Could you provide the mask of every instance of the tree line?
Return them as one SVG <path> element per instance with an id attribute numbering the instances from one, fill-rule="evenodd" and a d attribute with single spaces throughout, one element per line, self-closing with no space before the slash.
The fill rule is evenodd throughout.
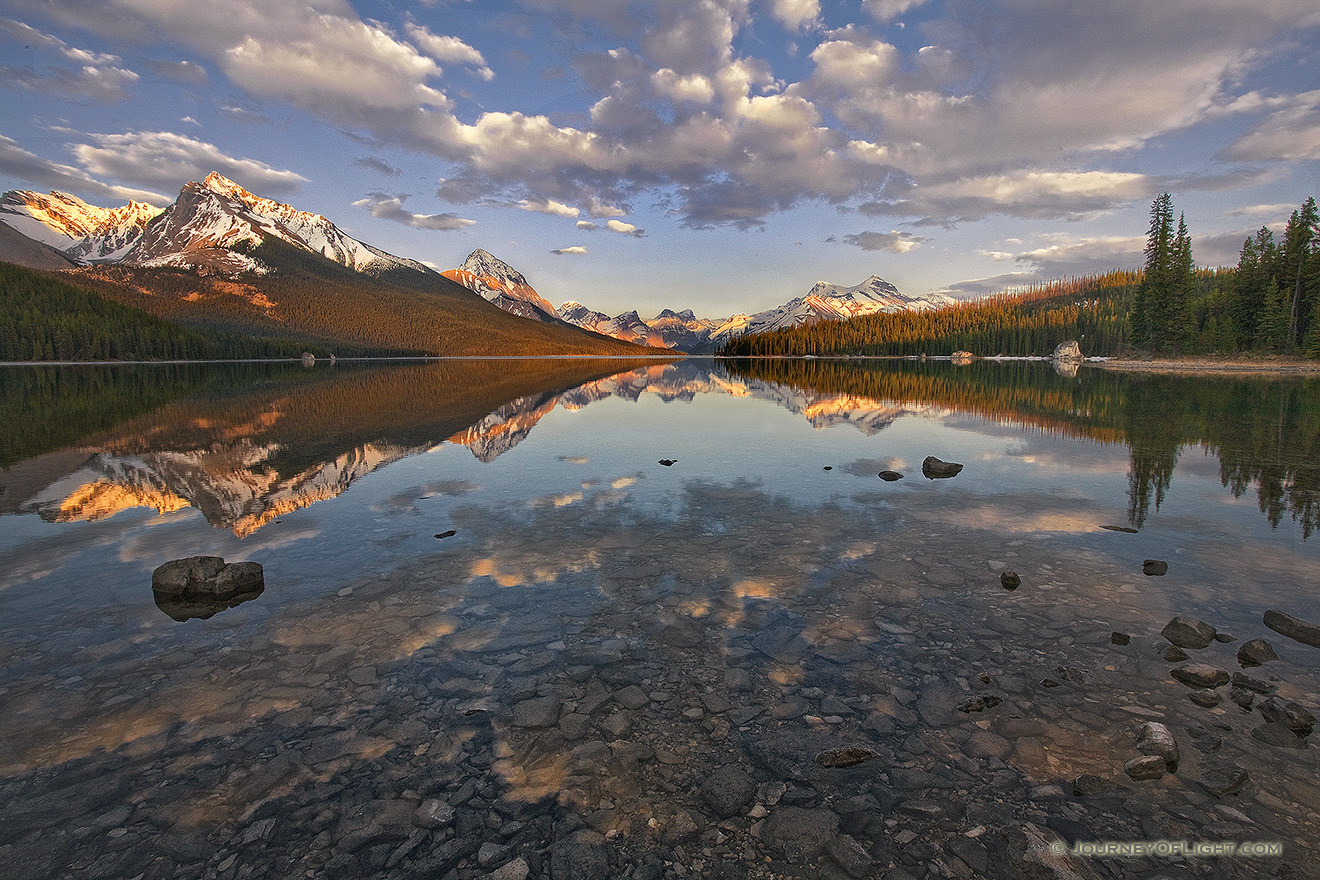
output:
<path id="1" fill-rule="evenodd" d="M 1237 267 L 1196 268 L 1193 257 L 1193 242 L 1184 214 L 1175 223 L 1172 197 L 1164 192 L 1153 201 L 1142 270 L 1117 271 L 1035 285 L 935 310 L 874 315 L 743 336 L 729 341 L 718 353 L 723 356 L 878 356 L 947 355 L 962 349 L 981 356 L 1048 355 L 1059 342 L 1078 340 L 1087 356 L 1111 356 L 1138 353 L 1167 354 L 1284 354 L 1320 358 L 1320 215 L 1313 197 L 1292 213 L 1279 243 L 1267 226 L 1244 241 Z"/>

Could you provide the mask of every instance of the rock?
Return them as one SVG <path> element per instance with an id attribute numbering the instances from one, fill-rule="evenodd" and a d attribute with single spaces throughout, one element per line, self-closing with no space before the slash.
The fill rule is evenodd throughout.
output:
<path id="1" fill-rule="evenodd" d="M 1168 662 L 1175 663 L 1184 661 L 1189 659 L 1189 655 L 1179 647 L 1170 644 L 1162 647 L 1158 652 L 1160 656 Z"/>
<path id="2" fill-rule="evenodd" d="M 971 758 L 995 758 L 1004 759 L 1013 751 L 1013 744 L 1008 740 L 989 730 L 975 730 L 962 745 L 963 752 Z"/>
<path id="3" fill-rule="evenodd" d="M 1143 563 L 1142 570 L 1144 575 L 1151 576 L 1163 576 L 1167 573 L 1168 567 L 1167 562 L 1147 559 Z"/>
<path id="4" fill-rule="evenodd" d="M 879 478 L 887 482 L 891 482 L 903 479 L 904 477 L 902 473 L 890 470 L 885 470 L 878 473 Z"/>
<path id="5" fill-rule="evenodd" d="M 933 456 L 929 456 L 922 462 L 922 475 L 929 479 L 945 479 L 954 477 L 963 470 L 963 465 L 959 463 L 945 462 Z"/>
<path id="6" fill-rule="evenodd" d="M 1216 762 L 1207 763 L 1203 766 L 1201 774 L 1197 781 L 1204 789 L 1217 798 L 1221 798 L 1227 795 L 1235 793 L 1243 787 L 1249 779 L 1247 772 L 1234 764 Z"/>
<path id="7" fill-rule="evenodd" d="M 966 713 L 980 712 L 987 708 L 992 708 L 1000 704 L 1003 700 L 999 697 L 994 695 L 981 695 L 965 701 L 958 706 L 959 711 Z"/>
<path id="8" fill-rule="evenodd" d="M 1228 683 L 1230 679 L 1229 673 L 1225 670 L 1205 664 L 1194 663 L 1174 668 L 1170 674 L 1178 681 L 1190 687 L 1210 689 L 1216 688 Z"/>
<path id="9" fill-rule="evenodd" d="M 1277 692 L 1278 688 L 1273 684 L 1254 677 L 1241 672 L 1234 672 L 1232 679 L 1233 688 L 1242 688 L 1263 695 L 1271 695 Z"/>
<path id="10" fill-rule="evenodd" d="M 1162 629 L 1161 634 L 1172 644 L 1182 648 L 1202 649 L 1206 647 L 1213 641 L 1217 630 L 1209 624 L 1191 617 L 1178 616 L 1174 618 Z"/>
<path id="11" fill-rule="evenodd" d="M 1082 774 L 1074 779 L 1072 787 L 1074 796 L 1084 796 L 1100 794 L 1108 794 L 1121 791 L 1123 787 L 1115 782 L 1093 774 Z"/>
<path id="12" fill-rule="evenodd" d="M 556 697 L 543 697 L 524 700 L 514 705 L 512 723 L 514 727 L 537 729 L 550 727 L 558 725 L 562 704 Z"/>
<path id="13" fill-rule="evenodd" d="M 158 607 L 175 620 L 184 621 L 193 618 L 208 618 L 219 612 L 259 596 L 264 590 L 264 573 L 260 563 L 248 562 L 226 564 L 222 557 L 194 556 L 165 563 L 153 570 L 152 581 L 153 596 Z"/>
<path id="14" fill-rule="evenodd" d="M 455 816 L 454 809 L 448 803 L 435 799 L 428 799 L 421 804 L 414 813 L 412 820 L 415 826 L 426 829 L 435 829 L 443 827 L 452 822 Z"/>
<path id="15" fill-rule="evenodd" d="M 1010 571 L 1006 571 L 1001 574 L 1000 579 L 1001 585 L 1005 590 L 1014 591 L 1021 585 L 1021 578 L 1016 572 Z"/>
<path id="16" fill-rule="evenodd" d="M 1133 758 L 1125 763 L 1124 768 L 1127 775 L 1135 781 L 1144 781 L 1162 778 L 1166 769 L 1164 759 L 1157 755 L 1147 755 L 1141 757 Z"/>
<path id="17" fill-rule="evenodd" d="M 1054 350 L 1050 360 L 1057 362 L 1079 362 L 1085 360 L 1079 344 L 1076 340 L 1071 340 L 1060 343 Z"/>
<path id="18" fill-rule="evenodd" d="M 1312 733 L 1316 720 L 1314 716 L 1298 703 L 1284 700 L 1277 696 L 1271 696 L 1257 704 L 1257 708 L 1265 722 L 1281 722 L 1299 736 L 1306 737 Z"/>
<path id="19" fill-rule="evenodd" d="M 607 880 L 611 877 L 608 854 L 603 835 L 591 831 L 581 830 L 568 837 L 555 841 L 550 854 L 551 875 L 555 878 L 569 878 L 573 880 Z"/>
<path id="20" fill-rule="evenodd" d="M 1212 690 L 1196 690 L 1189 694 L 1189 699 L 1194 703 L 1205 708 L 1213 708 L 1222 702 L 1222 697 L 1216 692 Z"/>
<path id="21" fill-rule="evenodd" d="M 1138 751 L 1147 756 L 1158 756 L 1164 759 L 1168 772 L 1176 772 L 1180 757 L 1179 747 L 1171 730 L 1164 724 L 1157 722 L 1145 722 L 1138 727 L 1136 744 Z"/>
<path id="22" fill-rule="evenodd" d="M 756 793 L 756 783 L 746 772 L 736 765 L 727 765 L 718 769 L 701 784 L 698 792 L 702 800 L 714 815 L 720 819 L 727 819 L 740 814 Z"/>
<path id="23" fill-rule="evenodd" d="M 1255 727 L 1251 732 L 1254 738 L 1268 744 L 1284 748 L 1303 749 L 1307 748 L 1306 740 L 1294 731 L 1283 721 L 1276 721 Z"/>
<path id="24" fill-rule="evenodd" d="M 873 759 L 878 757 L 878 753 L 871 749 L 861 746 L 854 745 L 840 748 L 829 749 L 819 752 L 815 757 L 815 762 L 822 767 L 831 768 L 839 768 L 850 767 Z"/>
<path id="25" fill-rule="evenodd" d="M 956 364 L 964 364 L 969 363 L 977 357 L 971 352 L 966 350 L 957 350 L 952 353 L 951 360 Z"/>
<path id="26" fill-rule="evenodd" d="M 1263 621 L 1266 626 L 1283 635 L 1300 642 L 1315 647 L 1320 647 L 1320 626 L 1304 621 L 1278 610 L 1269 610 L 1264 615 Z"/>
<path id="27" fill-rule="evenodd" d="M 1129 634 L 1117 632 L 1111 632 L 1111 644 L 1118 646 L 1126 646 L 1130 644 L 1131 638 Z"/>
<path id="28" fill-rule="evenodd" d="M 837 832 L 840 818 L 830 810 L 801 808 L 790 806 L 778 806 L 772 811 L 763 828 L 763 834 L 771 848 L 782 853 L 789 862 L 795 864 L 806 864 L 815 859 Z"/>
<path id="29" fill-rule="evenodd" d="M 830 839 L 824 846 L 825 853 L 845 870 L 847 874 L 855 878 L 870 878 L 875 864 L 874 860 L 864 847 L 853 837 L 845 834 Z"/>
<path id="30" fill-rule="evenodd" d="M 677 463 L 677 460 L 663 459 L 658 461 L 659 464 L 666 467 L 670 467 L 676 463 Z"/>
<path id="31" fill-rule="evenodd" d="M 1107 530 L 1117 532 L 1133 534 L 1138 534 L 1139 530 L 1131 527 L 1114 525 L 1102 525 L 1101 528 Z"/>
<path id="32" fill-rule="evenodd" d="M 1259 665 L 1279 659 L 1271 645 L 1264 638 L 1257 638 L 1243 643 L 1238 649 L 1237 656 L 1239 664 L 1245 668 Z"/>
<path id="33" fill-rule="evenodd" d="M 530 865 L 525 859 L 521 857 L 504 865 L 498 869 L 486 875 L 485 880 L 527 880 L 530 874 Z"/>
<path id="34" fill-rule="evenodd" d="M 1022 822 L 1006 826 L 987 835 L 988 869 L 983 876 L 1011 878 L 1018 880 L 1098 880 L 1100 875 L 1084 861 L 1068 856 L 1066 850 L 1060 851 L 1062 844 L 1054 835 L 1034 823 Z"/>
<path id="35" fill-rule="evenodd" d="M 456 530 L 451 529 L 441 533 L 435 534 L 435 539 L 443 539 L 451 537 L 457 534 Z"/>
<path id="36" fill-rule="evenodd" d="M 1236 704 L 1245 712 L 1250 711 L 1255 698 L 1256 694 L 1245 688 L 1234 686 L 1230 691 L 1230 699 Z"/>
<path id="37" fill-rule="evenodd" d="M 1214 640 L 1219 643 L 1228 644 L 1237 641 L 1236 637 L 1228 633 L 1220 631 L 1214 636 Z"/>

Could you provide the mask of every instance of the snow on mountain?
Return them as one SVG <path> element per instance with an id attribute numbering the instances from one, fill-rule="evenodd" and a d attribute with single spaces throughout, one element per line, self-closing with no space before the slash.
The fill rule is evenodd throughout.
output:
<path id="1" fill-rule="evenodd" d="M 479 248 L 470 253 L 460 268 L 443 271 L 443 275 L 477 293 L 496 306 L 520 316 L 549 323 L 559 323 L 560 316 L 549 302 L 539 295 L 522 274 L 483 249 Z"/>
<path id="2" fill-rule="evenodd" d="M 712 352 L 730 339 L 739 335 L 810 324 L 823 320 L 836 320 L 878 313 L 939 308 L 955 301 L 941 293 L 909 298 L 893 285 L 873 275 L 860 284 L 850 287 L 819 281 L 805 296 L 796 298 L 781 306 L 751 315 L 738 314 L 724 319 L 698 319 L 691 310 L 676 312 L 666 309 L 653 319 L 643 321 L 634 310 L 612 318 L 574 302 L 566 302 L 559 308 L 559 315 L 567 322 L 632 342 L 693 353 Z"/>
<path id="3" fill-rule="evenodd" d="M 429 268 L 418 262 L 396 257 L 348 236 L 322 215 L 300 211 L 289 205 L 255 195 L 214 171 L 201 182 L 190 182 L 183 187 L 178 198 L 156 222 L 152 223 L 122 260 L 128 264 L 150 266 L 189 266 L 228 272 L 261 269 L 256 260 L 232 249 L 241 244 L 259 245 L 267 235 L 322 256 L 354 270 L 373 274 L 401 268 L 430 273 Z"/>
<path id="4" fill-rule="evenodd" d="M 45 194 L 28 191 L 9 191 L 0 197 L 0 221 L 26 236 L 60 250 L 78 263 L 116 261 L 138 240 L 148 223 L 161 213 L 161 209 L 135 201 L 119 208 L 107 209 L 90 205 L 71 195 L 55 191 Z"/>

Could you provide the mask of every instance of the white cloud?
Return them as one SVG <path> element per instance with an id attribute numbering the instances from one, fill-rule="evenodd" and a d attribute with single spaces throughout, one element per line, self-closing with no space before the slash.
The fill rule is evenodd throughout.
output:
<path id="1" fill-rule="evenodd" d="M 657 93 L 675 100 L 689 101 L 702 104 L 708 104 L 715 98 L 715 92 L 713 86 L 709 79 L 703 75 L 695 74 L 680 76 L 674 71 L 668 68 L 663 68 L 651 75 L 650 82 Z"/>
<path id="2" fill-rule="evenodd" d="M 374 218 L 387 220 L 415 228 L 440 231 L 455 231 L 474 225 L 476 221 L 462 218 L 453 213 L 427 215 L 411 213 L 404 208 L 404 202 L 410 197 L 406 195 L 389 196 L 383 193 L 373 193 L 365 198 L 354 202 L 353 206 L 366 208 Z"/>
<path id="3" fill-rule="evenodd" d="M 546 199 L 534 201 L 524 199 L 517 204 L 518 208 L 525 211 L 536 212 L 570 218 L 576 218 L 581 214 L 579 209 L 551 199 Z"/>
<path id="4" fill-rule="evenodd" d="M 468 67 L 484 79 L 488 81 L 494 78 L 494 73 L 487 65 L 482 53 L 457 37 L 437 35 L 425 27 L 410 22 L 404 29 L 408 36 L 419 49 L 438 62 L 460 64 Z"/>
<path id="5" fill-rule="evenodd" d="M 604 226 L 609 230 L 618 233 L 635 237 L 644 237 L 644 230 L 638 228 L 635 225 L 614 219 L 609 219 Z"/>
<path id="6" fill-rule="evenodd" d="M 892 21 L 910 9 L 923 4 L 927 0 L 862 0 L 862 10 L 876 20 L 882 23 Z"/>
<path id="7" fill-rule="evenodd" d="M 774 17 L 778 20 L 790 31 L 799 31 L 814 24 L 818 24 L 818 18 L 820 14 L 820 0 L 773 0 L 772 9 Z"/>
<path id="8" fill-rule="evenodd" d="M 0 134 L 0 174 L 27 182 L 38 187 L 52 189 L 120 203 L 131 199 L 161 207 L 169 204 L 172 199 L 159 193 L 105 183 L 74 167 L 49 161 L 23 149 L 12 139 Z"/>
<path id="9" fill-rule="evenodd" d="M 855 246 L 867 251 L 887 251 L 897 254 L 907 253 L 917 248 L 929 239 L 906 232 L 893 231 L 885 233 L 865 231 L 860 233 L 845 235 L 843 241 L 848 244 Z"/>
<path id="10" fill-rule="evenodd" d="M 151 186 L 174 189 L 191 180 L 201 180 L 213 170 L 254 191 L 270 193 L 287 193 L 296 191 L 307 179 L 290 170 L 279 170 L 257 160 L 227 156 L 212 144 L 184 135 L 168 132 L 131 132 L 122 134 L 89 134 L 95 144 L 77 144 L 72 149 L 80 164 L 91 174 L 107 176 Z"/>
<path id="11" fill-rule="evenodd" d="M 557 255 L 584 255 L 588 253 L 587 247 L 581 246 L 570 246 L 572 247 L 561 248 L 552 250 L 551 253 Z"/>
<path id="12" fill-rule="evenodd" d="M 597 223 L 585 220 L 578 220 L 576 226 L 579 230 L 588 231 L 594 231 L 600 228 Z"/>

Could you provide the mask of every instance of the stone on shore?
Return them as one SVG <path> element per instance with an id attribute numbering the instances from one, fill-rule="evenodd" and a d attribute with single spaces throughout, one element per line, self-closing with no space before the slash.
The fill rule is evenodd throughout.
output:
<path id="1" fill-rule="evenodd" d="M 1277 632 L 1299 642 L 1315 647 L 1320 647 L 1320 625 L 1307 622 L 1281 611 L 1275 610 L 1269 610 L 1264 615 L 1263 621 L 1265 625 Z"/>
<path id="2" fill-rule="evenodd" d="M 1262 638 L 1256 638 L 1243 643 L 1238 649 L 1237 658 L 1240 665 L 1244 667 L 1258 666 L 1271 661 L 1277 660 L 1278 656 L 1269 642 Z"/>
<path id="3" fill-rule="evenodd" d="M 1079 344 L 1076 340 L 1069 340 L 1057 345 L 1053 352 L 1051 359 L 1056 362 L 1079 362 L 1085 359 Z"/>
<path id="4" fill-rule="evenodd" d="M 1170 674 L 1180 682 L 1190 687 L 1209 689 L 1217 688 L 1229 682 L 1231 677 L 1227 671 L 1207 664 L 1194 663 L 1172 669 Z"/>
<path id="5" fill-rule="evenodd" d="M 1162 778 L 1166 770 L 1164 759 L 1157 755 L 1146 755 L 1139 757 L 1133 758 L 1126 762 L 1124 768 L 1127 775 L 1135 781 L 1144 781 Z"/>
<path id="6" fill-rule="evenodd" d="M 1191 617 L 1178 616 L 1174 618 L 1162 629 L 1161 634 L 1172 644 L 1182 648 L 1204 649 L 1214 640 L 1217 631 L 1212 625 Z"/>
<path id="7" fill-rule="evenodd" d="M 1180 757 L 1179 749 L 1173 733 L 1165 724 L 1157 722 L 1145 722 L 1138 727 L 1136 748 L 1145 755 L 1162 757 L 1169 772 L 1176 772 Z"/>

